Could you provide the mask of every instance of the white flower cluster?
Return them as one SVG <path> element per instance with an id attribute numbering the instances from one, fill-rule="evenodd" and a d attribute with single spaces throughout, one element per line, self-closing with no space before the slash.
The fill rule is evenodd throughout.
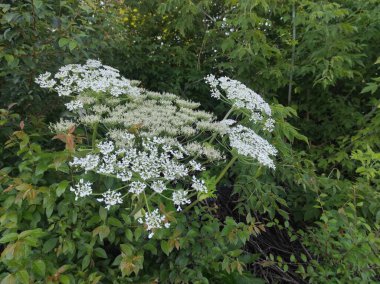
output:
<path id="1" fill-rule="evenodd" d="M 76 124 L 76 123 L 70 120 L 65 120 L 61 118 L 60 121 L 54 124 L 50 124 L 49 127 L 50 128 L 52 132 L 57 133 L 64 133 L 68 132 L 68 130 L 77 125 Z"/>
<path id="2" fill-rule="evenodd" d="M 74 187 L 70 187 L 70 191 L 74 192 L 75 196 L 75 200 L 76 200 L 80 197 L 83 197 L 88 196 L 92 194 L 92 185 L 90 182 L 86 182 L 82 179 L 80 179 L 80 180 Z"/>
<path id="3" fill-rule="evenodd" d="M 275 165 L 274 162 L 270 156 L 273 156 L 277 154 L 277 150 L 266 140 L 257 134 L 252 130 L 248 128 L 241 125 L 236 125 L 238 126 L 232 128 L 229 134 L 230 142 L 230 146 L 236 148 L 239 154 L 243 155 L 257 159 L 259 163 L 270 168 L 275 169 Z"/>
<path id="4" fill-rule="evenodd" d="M 38 76 L 35 80 L 36 83 L 42 88 L 53 88 L 56 83 L 57 82 L 53 79 L 50 79 L 51 75 L 51 73 L 49 72 L 45 72 L 45 73 Z"/>
<path id="5" fill-rule="evenodd" d="M 188 191 L 182 190 L 177 190 L 179 191 L 174 191 L 172 196 L 173 202 L 177 207 L 177 211 L 181 211 L 182 209 L 182 205 L 190 204 L 191 201 L 190 200 L 188 197 Z"/>
<path id="6" fill-rule="evenodd" d="M 202 180 L 197 179 L 194 175 L 192 178 L 192 187 L 195 191 L 200 192 L 207 192 L 207 188 L 204 181 Z"/>
<path id="7" fill-rule="evenodd" d="M 104 202 L 106 206 L 105 207 L 106 209 L 110 209 L 111 206 L 118 204 L 122 204 L 123 201 L 121 197 L 121 193 L 115 191 L 111 191 L 109 188 L 107 191 L 102 194 L 103 198 L 98 198 L 97 201 L 102 202 Z"/>
<path id="8" fill-rule="evenodd" d="M 212 93 L 211 95 L 219 100 L 223 96 L 220 90 L 223 90 L 226 95 L 227 99 L 233 102 L 233 106 L 240 109 L 245 109 L 251 112 L 251 121 L 255 122 L 264 121 L 264 116 L 269 117 L 270 121 L 265 123 L 265 129 L 272 132 L 274 125 L 274 121 L 271 117 L 271 109 L 269 105 L 262 97 L 252 90 L 240 82 L 236 80 L 231 79 L 227 77 L 223 77 L 217 78 L 213 75 L 208 75 L 204 80 L 210 85 Z"/>
<path id="9" fill-rule="evenodd" d="M 84 108 L 83 107 L 83 103 L 81 101 L 77 100 L 74 100 L 70 102 L 65 104 L 66 108 L 70 111 L 74 111 L 80 109 Z"/>
<path id="10" fill-rule="evenodd" d="M 225 159 L 224 155 L 214 146 L 207 142 L 210 137 L 229 135 L 230 146 L 237 149 L 238 153 L 258 160 L 260 164 L 275 168 L 272 158 L 277 152 L 275 148 L 249 128 L 239 125 L 237 121 L 230 119 L 217 121 L 214 115 L 197 109 L 201 104 L 182 99 L 174 94 L 152 92 L 137 87 L 138 82 L 128 80 L 121 76 L 118 70 L 101 64 L 98 60 L 88 60 L 85 65 L 73 64 L 64 66 L 53 76 L 48 72 L 39 76 L 35 81 L 43 88 L 52 88 L 61 96 L 76 97 L 65 106 L 73 115 L 72 120 L 63 120 L 50 127 L 57 132 L 67 132 L 69 128 L 81 124 L 95 129 L 94 125 L 106 131 L 106 139 L 96 144 L 95 149 L 83 156 L 74 158 L 70 165 L 86 172 L 91 171 L 98 174 L 119 179 L 123 186 L 117 190 L 109 189 L 97 200 L 104 203 L 107 209 L 115 205 L 123 203 L 123 198 L 129 194 L 135 196 L 144 195 L 148 212 L 139 221 L 144 223 L 151 238 L 157 229 L 170 226 L 165 216 L 160 215 L 158 208 L 151 211 L 145 195 L 160 195 L 172 201 L 178 212 L 191 203 L 192 192 L 196 194 L 208 192 L 205 182 L 195 176 L 205 170 L 204 164 Z M 253 122 L 263 122 L 263 129 L 271 131 L 274 126 L 269 105 L 256 93 L 237 81 L 224 77 L 217 79 L 211 75 L 206 78 L 212 89 L 212 97 L 221 98 L 225 94 L 227 99 L 232 102 L 235 108 L 247 109 Z M 77 198 L 93 194 L 92 184 L 81 179 L 79 183 L 70 188 Z"/>
<path id="11" fill-rule="evenodd" d="M 138 222 L 142 224 L 145 224 L 147 231 L 150 232 L 148 236 L 150 238 L 152 238 L 154 234 L 154 231 L 158 229 L 163 227 L 168 228 L 170 227 L 170 223 L 166 221 L 166 220 L 165 216 L 160 215 L 159 211 L 160 210 L 156 209 L 155 210 L 150 213 L 151 212 L 146 212 L 144 218 L 140 218 L 139 217 Z"/>
<path id="12" fill-rule="evenodd" d="M 187 177 L 191 171 L 200 171 L 204 168 L 192 159 L 187 166 L 182 160 L 189 154 L 182 148 L 177 148 L 164 144 L 165 139 L 151 138 L 143 138 L 141 144 L 137 141 L 135 146 L 124 148 L 116 148 L 114 142 L 110 140 L 98 143 L 99 153 L 92 153 L 88 154 L 84 157 L 74 157 L 74 160 L 69 165 L 81 168 L 87 171 L 94 171 L 100 174 L 111 175 L 116 177 L 124 181 L 129 181 L 133 178 L 139 180 L 131 182 L 129 192 L 137 195 L 143 193 L 148 184 L 155 191 L 160 193 L 166 189 L 166 187 L 163 181 L 171 182 L 182 179 Z"/>
<path id="13" fill-rule="evenodd" d="M 138 94 L 138 89 L 131 85 L 131 81 L 121 76 L 118 70 L 109 66 L 103 65 L 99 61 L 88 59 L 85 65 L 75 64 L 71 64 L 61 67 L 57 73 L 51 79 L 51 73 L 47 72 L 37 77 L 35 81 L 38 84 L 43 88 L 52 88 L 57 92 L 59 96 L 68 96 L 80 93 L 87 90 L 91 90 L 95 92 L 101 92 L 108 93 L 116 97 L 123 94 Z"/>

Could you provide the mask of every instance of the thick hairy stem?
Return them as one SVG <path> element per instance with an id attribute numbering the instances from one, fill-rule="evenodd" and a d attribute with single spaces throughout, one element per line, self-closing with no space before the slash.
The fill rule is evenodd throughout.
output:
<path id="1" fill-rule="evenodd" d="M 233 156 L 233 157 L 225 167 L 219 175 L 216 180 L 215 184 L 219 184 L 217 183 L 221 180 L 228 170 L 234 163 L 237 159 L 237 156 Z M 201 201 L 198 199 L 197 199 L 184 209 L 183 212 L 185 213 L 187 212 L 197 204 Z"/>
<path id="2" fill-rule="evenodd" d="M 238 158 L 237 155 L 235 156 L 233 156 L 231 160 L 229 162 L 221 172 L 217 178 L 215 184 L 218 184 L 221 179 L 222 179 L 229 169 L 234 163 L 237 159 Z"/>

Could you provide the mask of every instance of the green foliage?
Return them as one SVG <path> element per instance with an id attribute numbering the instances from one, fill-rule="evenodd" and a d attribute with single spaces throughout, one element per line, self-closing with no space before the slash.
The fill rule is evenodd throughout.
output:
<path id="1" fill-rule="evenodd" d="M 229 217 L 224 222 L 214 217 L 215 212 L 207 208 L 196 207 L 194 213 L 182 214 L 180 219 L 170 221 L 176 226 L 170 231 L 159 231 L 154 239 L 148 239 L 147 234 L 141 226 L 137 227 L 130 216 L 129 208 L 108 211 L 91 200 L 82 200 L 74 201 L 74 196 L 69 190 L 69 184 L 73 177 L 67 165 L 72 153 L 68 150 L 52 151 L 44 151 L 37 142 L 41 136 L 38 132 L 28 133 L 29 127 L 13 132 L 6 144 L 7 151 L 18 157 L 12 166 L 2 168 L 0 172 L 2 194 L 0 196 L 0 229 L 1 233 L 0 244 L 1 248 L 0 279 L 5 283 L 14 279 L 21 283 L 32 281 L 37 283 L 93 283 L 121 281 L 140 283 L 157 280 L 173 283 L 209 283 L 209 281 L 222 281 L 223 277 L 232 277 L 237 280 L 245 268 L 256 260 L 257 255 L 244 251 L 244 245 L 251 235 L 257 235 L 261 232 L 254 223 L 237 222 Z M 8 120 L 18 117 L 9 114 Z M 242 279 L 252 279 L 246 275 Z M 235 271 L 237 275 L 229 275 Z"/>
<path id="2" fill-rule="evenodd" d="M 58 102 L 35 88 L 34 78 L 43 71 L 50 70 L 55 70 L 64 63 L 74 63 L 89 57 L 96 58 L 100 51 L 109 47 L 114 36 L 109 26 L 115 26 L 117 22 L 112 12 L 116 5 L 108 4 L 104 6 L 99 6 L 100 1 L 61 1 L 24 0 L 20 1 L 3 1 L 0 5 L 0 95 L 1 107 L 17 102 L 24 110 L 28 104 L 36 107 L 42 105 L 47 110 L 61 109 Z"/>

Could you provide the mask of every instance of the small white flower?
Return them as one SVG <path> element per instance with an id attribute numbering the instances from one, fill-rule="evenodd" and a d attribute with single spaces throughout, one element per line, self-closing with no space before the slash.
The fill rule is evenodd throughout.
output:
<path id="1" fill-rule="evenodd" d="M 196 190 L 197 192 L 201 192 L 205 193 L 207 192 L 207 188 L 203 180 L 198 180 L 194 175 L 192 178 L 192 188 Z"/>
<path id="2" fill-rule="evenodd" d="M 65 120 L 61 118 L 60 121 L 54 124 L 50 124 L 50 126 L 49 127 L 52 132 L 56 133 L 60 133 L 64 132 L 64 133 L 68 132 L 68 130 L 75 126 L 76 126 L 75 122 L 70 120 Z"/>
<path id="3" fill-rule="evenodd" d="M 270 118 L 266 120 L 265 124 L 263 129 L 269 132 L 272 132 L 274 130 L 274 126 L 275 122 L 274 119 Z"/>
<path id="4" fill-rule="evenodd" d="M 167 189 L 166 186 L 162 180 L 157 180 L 159 181 L 154 181 L 151 185 L 152 190 L 158 193 L 162 193 L 163 191 Z"/>
<path id="5" fill-rule="evenodd" d="M 194 160 L 192 160 L 188 163 L 191 165 L 192 169 L 192 171 L 202 171 L 206 169 L 199 163 Z"/>
<path id="6" fill-rule="evenodd" d="M 184 190 L 176 190 L 178 191 L 174 191 L 172 195 L 172 198 L 174 205 L 178 206 L 177 209 L 177 211 L 181 211 L 182 210 L 181 206 L 183 205 L 190 204 L 190 199 L 188 199 L 187 194 L 188 196 L 188 192 Z"/>
<path id="7" fill-rule="evenodd" d="M 108 210 L 109 210 L 111 206 L 119 204 L 122 204 L 123 201 L 121 197 L 121 193 L 115 191 L 111 191 L 110 189 L 104 193 L 102 194 L 103 198 L 98 198 L 97 201 L 102 202 L 104 202 L 106 206 L 105 208 Z"/>
<path id="8" fill-rule="evenodd" d="M 136 194 L 137 195 L 142 194 L 140 193 L 144 192 L 145 188 L 146 188 L 146 184 L 139 181 L 135 181 L 130 184 L 130 187 L 129 192 L 132 193 Z"/>
<path id="9" fill-rule="evenodd" d="M 110 153 L 114 150 L 114 143 L 111 141 L 103 141 L 105 142 L 101 142 L 97 144 L 98 147 L 100 151 L 103 155 L 106 155 Z"/>
<path id="10" fill-rule="evenodd" d="M 38 76 L 35 80 L 36 83 L 42 88 L 53 88 L 56 83 L 57 82 L 53 79 L 49 79 L 51 75 L 51 73 L 50 72 L 46 72 Z"/>
<path id="11" fill-rule="evenodd" d="M 78 166 L 84 169 L 86 172 L 95 169 L 98 165 L 100 160 L 98 155 L 96 155 L 90 154 L 82 158 L 74 157 L 74 160 L 69 164 L 72 166 Z"/>
<path id="12" fill-rule="evenodd" d="M 81 101 L 77 100 L 74 100 L 70 102 L 65 104 L 66 108 L 70 111 L 74 111 L 78 110 L 83 109 L 83 103 Z"/>
<path id="13" fill-rule="evenodd" d="M 159 229 L 163 227 L 168 228 L 170 227 L 170 223 L 164 221 L 166 220 L 165 216 L 161 215 L 160 214 L 158 209 L 156 209 L 150 213 L 146 212 L 144 217 L 144 221 L 143 218 L 139 218 L 138 221 L 140 224 L 144 224 L 146 225 L 146 229 L 149 233 L 148 238 L 152 238 L 154 234 L 155 230 Z"/>
<path id="14" fill-rule="evenodd" d="M 75 200 L 76 200 L 80 197 L 84 197 L 92 194 L 92 183 L 88 182 L 86 182 L 82 179 L 80 179 L 78 183 L 72 187 L 70 187 L 70 191 L 74 192 L 75 196 Z"/>

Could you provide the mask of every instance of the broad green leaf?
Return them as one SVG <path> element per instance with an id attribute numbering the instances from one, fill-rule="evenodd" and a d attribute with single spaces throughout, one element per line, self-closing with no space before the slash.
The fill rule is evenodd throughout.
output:
<path id="1" fill-rule="evenodd" d="M 33 261 L 32 265 L 33 273 L 34 273 L 39 276 L 44 277 L 46 272 L 46 266 L 44 261 L 42 260 L 35 260 L 37 261 Z"/>
<path id="2" fill-rule="evenodd" d="M 69 45 L 70 40 L 66 38 L 63 38 L 59 39 L 58 43 L 59 47 L 63 47 L 67 45 L 68 43 Z"/>
<path id="3" fill-rule="evenodd" d="M 14 241 L 18 239 L 18 234 L 16 233 L 10 233 L 5 235 L 0 239 L 0 243 L 6 243 Z"/>
<path id="4" fill-rule="evenodd" d="M 99 257 L 104 258 L 106 259 L 107 257 L 107 255 L 104 249 L 99 247 L 95 249 L 94 250 L 95 255 Z"/>

